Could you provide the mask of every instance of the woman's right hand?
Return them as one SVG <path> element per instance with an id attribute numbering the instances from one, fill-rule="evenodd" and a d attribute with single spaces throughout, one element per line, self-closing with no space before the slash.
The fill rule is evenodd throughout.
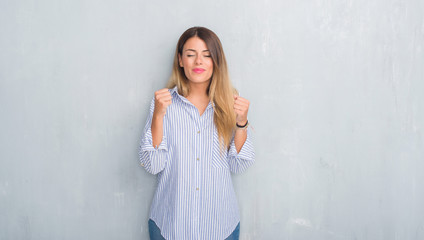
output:
<path id="1" fill-rule="evenodd" d="M 155 104 L 154 115 L 156 115 L 156 117 L 162 117 L 166 114 L 166 110 L 168 106 L 172 103 L 172 97 L 168 89 L 166 88 L 162 89 L 161 89 L 155 92 Z"/>

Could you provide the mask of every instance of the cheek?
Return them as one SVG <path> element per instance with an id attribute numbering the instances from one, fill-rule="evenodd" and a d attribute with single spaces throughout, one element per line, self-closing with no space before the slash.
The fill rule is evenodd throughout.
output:
<path id="1" fill-rule="evenodd" d="M 190 74 L 190 71 L 188 69 L 190 68 L 186 67 L 184 69 L 184 73 L 187 78 Z"/>
<path id="2" fill-rule="evenodd" d="M 187 66 L 187 62 L 186 59 L 182 59 L 182 62 L 181 60 L 183 67 Z"/>
<path id="3" fill-rule="evenodd" d="M 212 60 L 208 62 L 208 66 L 212 72 L 213 70 L 213 61 Z"/>
<path id="4" fill-rule="evenodd" d="M 182 63 L 184 67 L 192 65 L 191 64 L 191 62 L 189 58 L 185 57 L 182 58 Z"/>

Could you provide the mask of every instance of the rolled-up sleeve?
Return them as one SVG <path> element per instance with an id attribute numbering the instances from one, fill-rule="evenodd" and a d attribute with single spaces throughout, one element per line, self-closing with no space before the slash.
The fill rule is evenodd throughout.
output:
<path id="1" fill-rule="evenodd" d="M 255 162 L 255 154 L 252 141 L 252 131 L 250 125 L 247 129 L 247 137 L 239 153 L 238 154 L 235 146 L 234 139 L 231 142 L 228 154 L 227 156 L 230 169 L 231 172 L 236 173 L 240 173 L 244 171 Z"/>
<path id="2" fill-rule="evenodd" d="M 155 100 L 154 102 L 154 98 L 151 103 L 149 116 L 148 116 L 141 140 L 140 139 L 139 156 L 140 163 L 146 170 L 146 171 L 152 174 L 156 174 L 160 172 L 165 168 L 168 149 L 167 144 L 165 126 L 164 128 L 162 141 L 157 148 L 153 147 L 152 138 L 151 125 L 153 114 Z"/>

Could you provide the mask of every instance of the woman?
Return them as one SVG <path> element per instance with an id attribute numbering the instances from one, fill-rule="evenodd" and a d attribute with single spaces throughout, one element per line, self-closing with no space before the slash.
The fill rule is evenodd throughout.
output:
<path id="1" fill-rule="evenodd" d="M 247 118 L 249 101 L 237 95 L 229 80 L 226 61 L 220 40 L 211 30 L 203 27 L 194 27 L 185 31 L 178 41 L 174 59 L 172 75 L 167 88 L 156 91 L 150 107 L 150 112 L 140 146 L 140 163 L 149 172 L 157 175 L 158 184 L 150 210 L 149 231 L 151 239 L 215 239 L 238 239 L 240 224 L 240 220 L 236 197 L 231 180 L 231 172 L 237 173 L 243 171 L 253 163 L 254 155 Z"/>

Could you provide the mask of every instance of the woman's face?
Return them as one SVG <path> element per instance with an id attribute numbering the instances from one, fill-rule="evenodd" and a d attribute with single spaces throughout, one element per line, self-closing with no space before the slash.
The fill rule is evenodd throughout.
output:
<path id="1" fill-rule="evenodd" d="M 197 37 L 192 37 L 186 41 L 184 45 L 182 54 L 179 54 L 179 65 L 184 68 L 185 75 L 190 82 L 190 84 L 209 83 L 213 72 L 213 61 L 210 54 L 205 42 L 201 39 Z"/>

